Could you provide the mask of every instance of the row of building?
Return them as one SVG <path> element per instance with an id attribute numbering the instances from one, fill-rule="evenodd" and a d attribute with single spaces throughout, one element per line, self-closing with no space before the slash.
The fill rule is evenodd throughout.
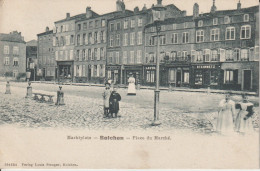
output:
<path id="1" fill-rule="evenodd" d="M 116 4 L 117 10 L 108 14 L 99 15 L 88 6 L 85 13 L 74 16 L 67 13 L 65 18 L 54 23 L 55 27 L 52 31 L 47 27 L 45 32 L 38 34 L 37 57 L 37 68 L 35 71 L 38 79 L 57 80 L 63 82 L 86 82 L 103 83 L 106 79 L 111 78 L 117 84 L 126 84 L 130 73 L 134 75 L 137 84 L 146 85 L 155 85 L 156 67 L 156 46 L 158 42 L 160 46 L 160 85 L 164 86 L 191 87 L 195 88 L 208 87 L 223 89 L 250 90 L 257 90 L 259 85 L 259 7 L 255 6 L 247 8 L 242 8 L 240 2 L 237 3 L 237 9 L 218 11 L 214 0 L 210 12 L 201 14 L 199 11 L 199 6 L 196 2 L 193 7 L 193 15 L 187 16 L 186 11 L 182 11 L 172 4 L 165 6 L 165 19 L 161 24 L 159 36 L 159 40 L 157 40 L 157 31 L 153 21 L 153 16 L 152 9 L 145 6 L 140 10 L 137 6 L 133 11 L 125 9 L 125 3 L 121 0 L 117 0 Z"/>

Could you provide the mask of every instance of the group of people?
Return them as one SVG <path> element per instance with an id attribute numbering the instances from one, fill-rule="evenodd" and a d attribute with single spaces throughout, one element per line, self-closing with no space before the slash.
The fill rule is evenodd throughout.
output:
<path id="1" fill-rule="evenodd" d="M 111 83 L 110 82 L 106 82 L 105 85 L 105 89 L 102 95 L 103 96 L 104 104 L 104 117 L 106 118 L 113 117 L 111 118 L 117 117 L 117 116 L 119 109 L 119 102 L 121 99 L 121 97 L 119 93 L 117 93 L 117 87 L 114 86 L 112 90 L 110 88 Z"/>
<path id="2" fill-rule="evenodd" d="M 254 131 L 252 119 L 253 113 L 254 115 L 253 103 L 249 102 L 248 98 L 244 93 L 242 96 L 242 101 L 237 103 L 236 103 L 230 98 L 230 94 L 226 94 L 225 99 L 221 100 L 219 104 L 219 108 L 217 120 L 216 131 L 223 134 L 237 132 L 245 134 L 246 133 L 251 133 Z M 239 109 L 238 113 L 235 112 Z"/>

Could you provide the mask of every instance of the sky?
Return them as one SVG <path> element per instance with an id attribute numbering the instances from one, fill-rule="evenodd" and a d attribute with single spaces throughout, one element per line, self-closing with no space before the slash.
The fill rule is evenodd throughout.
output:
<path id="1" fill-rule="evenodd" d="M 69 12 L 71 16 L 79 14 L 84 13 L 87 6 L 90 6 L 92 10 L 99 14 L 102 14 L 114 11 L 116 10 L 116 0 L 0 0 L 0 33 L 8 33 L 15 30 L 22 33 L 26 42 L 37 38 L 37 34 L 44 32 L 47 25 L 52 30 L 54 26 L 54 22 L 65 18 L 67 12 Z M 179 9 L 187 11 L 187 15 L 192 15 L 193 5 L 194 3 L 198 3 L 200 8 L 200 13 L 203 12 L 204 13 L 209 12 L 212 5 L 213 0 L 162 0 L 163 5 L 173 4 L 177 6 Z M 152 4 L 157 4 L 157 0 L 124 0 L 127 9 L 133 10 L 137 5 L 141 10 L 145 3 L 148 9 L 153 5 Z M 218 10 L 235 9 L 239 0 L 216 0 L 217 11 Z M 240 0 L 243 8 L 254 6 L 259 4 L 258 0 Z"/>

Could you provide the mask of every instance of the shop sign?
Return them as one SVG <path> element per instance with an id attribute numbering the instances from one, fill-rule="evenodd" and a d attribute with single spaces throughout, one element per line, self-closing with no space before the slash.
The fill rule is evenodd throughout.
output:
<path id="1" fill-rule="evenodd" d="M 147 67 L 144 69 L 149 70 L 156 70 L 156 67 L 154 66 L 149 66 L 151 67 Z"/>
<path id="2" fill-rule="evenodd" d="M 216 65 L 197 65 L 196 68 L 199 69 L 213 69 L 217 68 Z"/>

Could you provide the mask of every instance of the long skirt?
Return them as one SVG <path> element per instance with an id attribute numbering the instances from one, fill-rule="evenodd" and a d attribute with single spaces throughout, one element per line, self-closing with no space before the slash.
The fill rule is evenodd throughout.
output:
<path id="1" fill-rule="evenodd" d="M 224 110 L 219 112 L 217 120 L 217 124 L 216 128 L 217 132 L 225 134 L 226 133 L 233 133 L 234 131 L 234 127 L 232 114 L 231 110 Z"/>

